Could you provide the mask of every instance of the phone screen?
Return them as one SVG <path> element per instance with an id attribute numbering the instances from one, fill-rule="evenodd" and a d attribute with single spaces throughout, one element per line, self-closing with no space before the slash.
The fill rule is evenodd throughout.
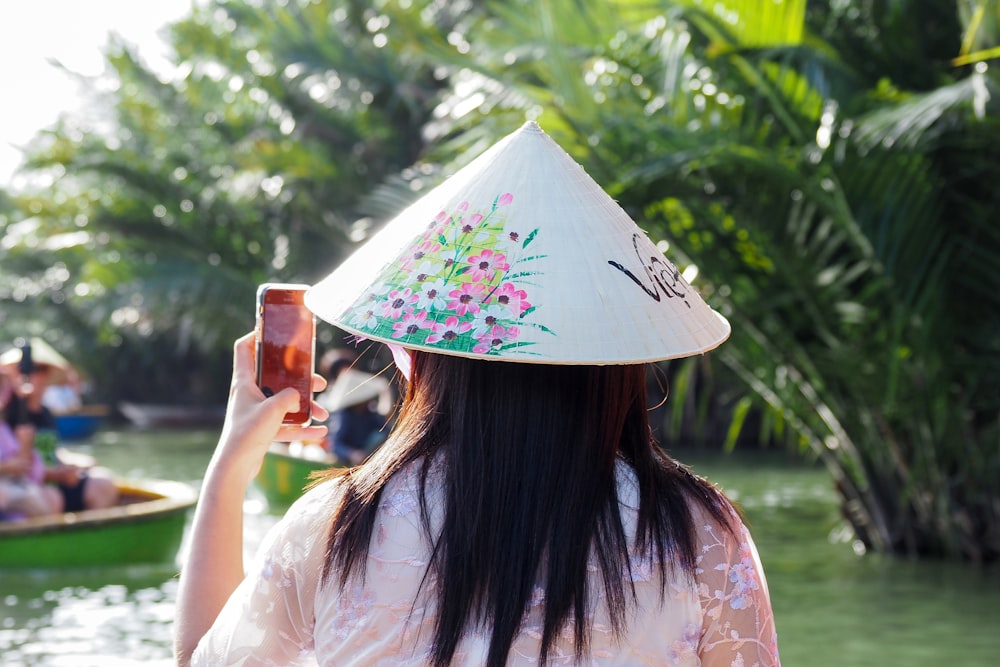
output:
<path id="1" fill-rule="evenodd" d="M 257 370 L 258 385 L 266 396 L 270 396 L 287 387 L 294 387 L 300 393 L 302 410 L 286 414 L 284 422 L 290 424 L 305 424 L 310 421 L 311 389 L 315 340 L 315 320 L 313 314 L 304 306 L 305 285 L 289 285 L 265 284 L 258 289 Z"/>

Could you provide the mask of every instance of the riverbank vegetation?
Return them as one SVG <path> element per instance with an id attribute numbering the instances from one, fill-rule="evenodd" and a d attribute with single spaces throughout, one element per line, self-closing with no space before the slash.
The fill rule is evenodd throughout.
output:
<path id="1" fill-rule="evenodd" d="M 93 117 L 68 118 L 36 140 L 27 169 L 36 185 L 0 198 L 0 292 L 4 340 L 30 329 L 64 345 L 110 393 L 162 400 L 224 396 L 230 340 L 251 327 L 254 286 L 269 279 L 315 282 L 390 216 L 501 136 L 533 117 L 658 240 L 713 305 L 733 321 L 734 336 L 717 353 L 667 368 L 674 391 L 666 432 L 683 417 L 687 434 L 705 413 L 726 424 L 717 442 L 732 444 L 753 423 L 753 440 L 801 449 L 827 465 L 858 543 L 880 552 L 990 562 L 1000 554 L 1000 232 L 994 216 L 1000 202 L 999 8 L 990 0 L 704 0 L 507 0 L 500 2 L 409 0 L 332 0 L 253 3 L 212 1 L 172 28 L 177 70 L 154 74 L 123 43 L 109 46 L 109 76 L 98 84 Z"/>

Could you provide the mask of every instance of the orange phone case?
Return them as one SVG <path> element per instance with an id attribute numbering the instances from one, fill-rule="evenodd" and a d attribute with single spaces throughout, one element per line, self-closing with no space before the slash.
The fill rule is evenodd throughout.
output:
<path id="1" fill-rule="evenodd" d="M 283 424 L 304 425 L 310 423 L 312 394 L 311 387 L 314 364 L 315 342 L 315 318 L 303 303 L 307 285 L 275 283 L 265 283 L 258 288 L 257 295 L 256 335 L 257 339 L 256 369 L 258 385 L 268 397 L 287 387 L 294 387 L 300 394 L 302 407 L 299 411 L 286 414 Z"/>

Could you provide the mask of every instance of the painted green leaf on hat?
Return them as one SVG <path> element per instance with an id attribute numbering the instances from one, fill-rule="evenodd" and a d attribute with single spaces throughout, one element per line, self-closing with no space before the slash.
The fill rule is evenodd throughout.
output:
<path id="1" fill-rule="evenodd" d="M 547 255 L 521 253 L 536 239 L 539 230 L 506 230 L 506 214 L 513 199 L 511 192 L 496 196 L 487 210 L 473 210 L 467 201 L 460 202 L 453 212 L 442 211 L 430 222 L 426 230 L 395 263 L 382 272 L 373 288 L 347 311 L 345 318 L 350 325 L 372 336 L 392 339 L 401 343 L 424 346 L 461 353 L 495 356 L 509 352 L 532 354 L 527 348 L 535 343 L 521 339 L 526 326 L 554 335 L 548 327 L 526 319 L 537 310 L 528 291 L 537 284 L 528 279 L 541 273 L 530 268 L 531 263 L 544 259 Z"/>

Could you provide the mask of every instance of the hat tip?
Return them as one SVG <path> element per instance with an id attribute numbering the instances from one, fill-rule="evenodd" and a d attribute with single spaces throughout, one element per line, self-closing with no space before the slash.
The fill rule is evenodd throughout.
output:
<path id="1" fill-rule="evenodd" d="M 522 131 L 538 133 L 543 133 L 541 128 L 536 121 L 532 120 L 528 120 L 523 124 L 521 129 Z"/>

